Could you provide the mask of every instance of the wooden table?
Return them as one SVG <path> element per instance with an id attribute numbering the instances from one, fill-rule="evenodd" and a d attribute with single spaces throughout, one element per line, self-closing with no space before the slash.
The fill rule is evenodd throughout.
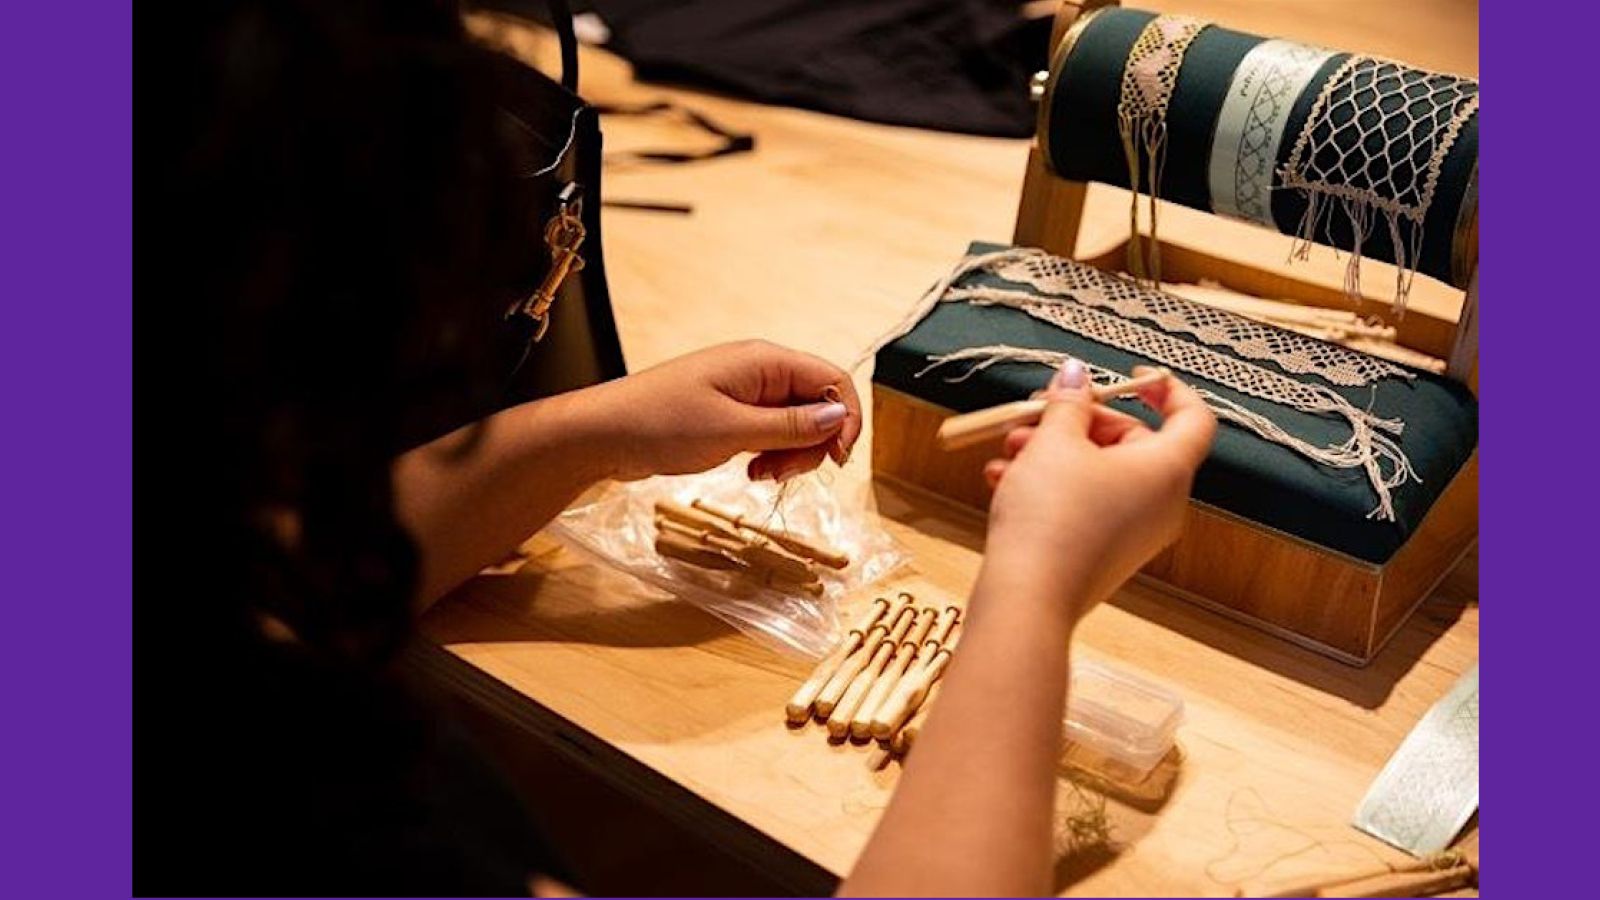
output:
<path id="1" fill-rule="evenodd" d="M 800 891 L 821 892 L 850 869 L 888 799 L 898 769 L 868 772 L 864 747 L 828 745 L 819 727 L 791 731 L 783 722 L 783 703 L 810 666 L 750 641 L 709 616 L 534 537 L 521 560 L 485 573 L 442 602 L 421 622 L 430 646 L 418 658 L 432 676 Z M 602 102 L 673 97 L 758 137 L 755 154 L 678 167 L 615 167 L 607 172 L 607 197 L 693 203 L 692 216 L 617 210 L 607 213 L 605 247 L 621 337 L 632 369 L 723 340 L 762 336 L 846 362 L 954 262 L 970 239 L 1007 239 L 1028 144 L 892 128 L 634 84 L 618 59 L 585 50 L 584 90 Z M 1063 854 L 1059 881 L 1064 892 L 1089 895 L 1230 894 L 1241 880 L 1331 874 L 1400 856 L 1347 825 L 1369 783 L 1414 723 L 1478 656 L 1475 560 L 1469 560 L 1416 615 L 1370 668 L 1354 670 L 1135 584 L 1089 615 L 1074 652 L 1172 687 L 1188 704 L 1174 789 L 1161 806 L 1109 803 L 1114 849 Z M 921 597 L 963 598 L 979 566 L 983 524 L 971 514 L 887 485 L 868 485 L 864 447 L 838 484 L 869 498 L 916 561 L 903 577 Z M 610 147 L 681 146 L 702 139 L 671 122 L 606 121 Z M 1443 10 L 1476 16 L 1471 5 L 1431 2 L 1404 14 L 1417 33 Z M 491 28 L 522 51 L 548 59 L 544 37 L 518 29 Z M 1245 229 L 1240 239 L 1267 252 L 1286 240 Z M 1162 224 L 1179 235 L 1211 222 L 1176 214 Z M 1330 258 L 1306 268 L 1338 284 L 1340 265 Z M 1475 72 L 1475 42 L 1452 68 Z M 1103 202 L 1120 217 L 1125 196 L 1108 191 Z M 1354 39 L 1323 33 L 1322 43 L 1367 46 Z M 1061 784 L 1065 810 L 1081 803 Z"/>

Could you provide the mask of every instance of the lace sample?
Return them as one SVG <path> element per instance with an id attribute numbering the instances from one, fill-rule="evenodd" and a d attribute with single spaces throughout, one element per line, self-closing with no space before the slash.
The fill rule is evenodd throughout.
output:
<path id="1" fill-rule="evenodd" d="M 1365 467 L 1371 476 L 1373 470 L 1359 454 L 1350 452 L 1347 444 L 1332 448 L 1314 445 L 1294 435 L 1267 417 L 1199 385 L 1191 385 L 1220 421 L 1248 430 L 1264 440 L 1284 446 L 1320 463 L 1339 468 Z M 929 356 L 929 364 L 916 374 L 920 377 L 950 363 L 965 362 L 970 364 L 964 373 L 945 379 L 951 382 L 960 382 L 996 364 L 1012 362 L 1037 364 L 1057 369 L 1072 356 L 1065 352 L 1000 344 L 968 348 L 949 353 Z M 1411 479 L 1420 480 L 1411 469 L 1403 454 L 1386 439 L 1384 446 L 1377 449 L 1377 456 L 1390 461 L 1396 472 L 1374 487 L 1382 498 L 1391 489 Z M 1084 362 L 1095 384 L 1110 386 L 1130 380 L 1130 376 Z M 1383 520 L 1393 520 L 1393 512 L 1381 504 L 1370 516 Z"/>
<path id="2" fill-rule="evenodd" d="M 1334 72 L 1319 94 L 1281 172 L 1282 186 L 1302 192 L 1308 204 L 1298 231 L 1295 255 L 1306 258 L 1313 240 L 1336 209 L 1343 214 L 1355 235 L 1345 281 L 1347 295 L 1359 296 L 1359 265 L 1363 241 L 1380 223 L 1387 228 L 1397 267 L 1396 310 L 1402 312 L 1421 250 L 1424 222 L 1434 197 L 1445 158 L 1480 105 L 1476 80 L 1420 70 L 1368 56 L 1352 56 Z M 1408 234 L 1402 234 L 1402 219 L 1409 224 Z"/>
<path id="3" fill-rule="evenodd" d="M 1413 374 L 1398 365 L 1371 355 L 1274 326 L 1218 308 L 1143 287 L 1126 278 L 1034 249 L 1017 249 L 1012 255 L 988 261 L 983 268 L 1005 280 L 1028 285 L 1045 294 L 1069 297 L 1081 304 L 1112 312 L 1124 318 L 1150 321 L 1166 332 L 1192 335 L 1207 345 L 1226 347 L 1246 359 L 1270 361 L 1294 374 L 1313 374 L 1339 386 L 1362 386 L 1387 377 L 1413 378 Z"/>
<path id="4" fill-rule="evenodd" d="M 1160 284 L 1160 255 L 1157 237 L 1157 196 L 1164 166 L 1166 137 L 1166 116 L 1184 56 L 1190 44 L 1209 23 L 1182 15 L 1160 15 L 1149 22 L 1136 40 L 1125 63 L 1117 109 L 1120 135 L 1129 172 L 1129 187 L 1132 194 L 1130 217 L 1129 269 L 1137 276 Z M 1138 194 L 1140 190 L 1141 158 L 1147 161 L 1145 171 L 1151 223 L 1149 270 L 1145 268 L 1141 242 L 1138 232 Z"/>
<path id="5" fill-rule="evenodd" d="M 1252 221 L 1276 229 L 1271 198 L 1281 145 L 1294 104 L 1322 66 L 1335 55 L 1331 51 L 1286 40 L 1266 40 L 1252 48 L 1241 61 L 1232 78 L 1219 114 L 1212 143 L 1208 176 L 1212 211 Z"/>
<path id="6" fill-rule="evenodd" d="M 954 285 L 962 276 L 1040 254 L 1036 249 L 1010 249 L 968 257 L 929 291 L 906 319 L 872 345 L 858 362 L 899 336 L 909 332 L 940 301 L 1009 306 L 1095 342 L 1111 346 L 1232 389 L 1240 393 L 1309 414 L 1341 418 L 1349 424 L 1352 436 L 1340 445 L 1318 446 L 1296 436 L 1265 416 L 1208 391 L 1205 398 L 1219 418 L 1252 431 L 1264 439 L 1289 448 L 1314 461 L 1335 468 L 1363 468 L 1379 502 L 1369 515 L 1380 520 L 1394 521 L 1392 488 L 1420 479 L 1395 439 L 1403 431 L 1404 423 L 1360 409 L 1330 387 L 1298 379 L 1079 301 L 1071 293 L 1049 296 L 1018 289 Z M 998 362 L 1059 362 L 1061 357 L 1053 351 L 999 345 L 966 349 L 932 359 L 935 364 L 965 359 L 981 369 Z"/>

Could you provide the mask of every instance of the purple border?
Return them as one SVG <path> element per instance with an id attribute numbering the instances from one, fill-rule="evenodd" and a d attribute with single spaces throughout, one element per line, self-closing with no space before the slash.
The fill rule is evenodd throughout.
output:
<path id="1" fill-rule="evenodd" d="M 0 244 L 6 285 L 0 375 L 7 390 L 4 436 L 6 585 L 6 649 L 0 656 L 7 700 L 3 746 L 5 849 L 0 885 L 8 897 L 127 896 L 131 885 L 131 367 L 132 63 L 129 3 L 8 4 L 0 23 L 0 107 L 6 111 Z"/>
<path id="2" fill-rule="evenodd" d="M 1491 726 L 1482 733 L 1482 806 L 1493 810 L 1486 895 L 1537 896 L 1571 892 L 1588 881 L 1577 869 L 1556 861 L 1592 859 L 1591 776 L 1568 777 L 1572 766 L 1585 766 L 1587 737 L 1596 733 L 1586 714 L 1596 677 L 1596 591 L 1590 562 L 1600 553 L 1594 511 L 1600 500 L 1592 462 L 1582 458 L 1592 443 L 1592 387 L 1600 315 L 1591 292 L 1596 206 L 1590 154 L 1580 151 L 1565 175 L 1552 160 L 1564 126 L 1586 135 L 1593 104 L 1573 105 L 1572 90 L 1588 83 L 1596 12 L 1587 3 L 1545 8 L 1503 2 L 1482 5 L 1483 91 L 1488 127 L 1480 131 L 1481 272 L 1481 390 L 1480 578 Z M 1518 390 L 1534 380 L 1555 386 L 1548 390 Z"/>

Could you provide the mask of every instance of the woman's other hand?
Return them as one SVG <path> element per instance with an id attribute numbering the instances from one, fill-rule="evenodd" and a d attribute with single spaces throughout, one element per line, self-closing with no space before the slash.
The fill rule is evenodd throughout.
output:
<path id="1" fill-rule="evenodd" d="M 658 474 L 682 474 L 707 470 L 744 451 L 758 452 L 748 468 L 751 479 L 784 479 L 816 468 L 829 456 L 842 465 L 860 434 L 863 422 L 859 399 L 848 373 L 820 358 L 762 341 L 748 341 L 712 347 L 678 358 L 592 390 L 605 424 L 601 429 L 615 454 L 612 469 L 617 478 L 632 479 Z"/>
<path id="2" fill-rule="evenodd" d="M 1038 426 L 1014 429 L 1003 442 L 1003 458 L 989 461 L 984 473 L 994 488 L 985 567 L 999 566 L 1021 578 L 1044 579 L 1053 592 L 1079 605 L 1073 620 L 1106 597 L 1180 535 L 1194 473 L 1207 454 L 1215 432 L 1215 417 L 1193 389 L 1170 377 L 1143 390 L 1139 398 L 1164 418 L 1155 431 L 1135 418 L 1094 402 L 1085 366 L 1072 359 L 1058 373 L 1045 394 L 1050 403 Z"/>

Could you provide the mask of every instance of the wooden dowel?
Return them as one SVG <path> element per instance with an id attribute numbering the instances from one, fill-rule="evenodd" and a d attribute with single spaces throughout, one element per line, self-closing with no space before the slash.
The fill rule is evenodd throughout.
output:
<path id="1" fill-rule="evenodd" d="M 849 723 L 850 734 L 857 739 L 865 739 L 869 737 L 872 716 L 910 668 L 922 643 L 934 624 L 937 613 L 932 607 L 925 608 L 918 614 L 915 622 L 896 650 L 881 674 L 874 682 Z"/>
<path id="2" fill-rule="evenodd" d="M 802 724 L 810 717 L 813 705 L 823 687 L 845 660 L 861 646 L 868 631 L 880 621 L 891 605 L 887 598 L 879 597 L 874 599 L 860 617 L 846 632 L 844 637 L 834 650 L 812 672 L 808 678 L 796 691 L 786 706 L 786 715 L 789 721 L 795 724 Z"/>
<path id="3" fill-rule="evenodd" d="M 747 544 L 734 551 L 744 561 L 754 567 L 766 569 L 782 574 L 786 579 L 806 583 L 817 580 L 817 574 L 805 561 L 789 556 L 768 547 Z"/>
<path id="4" fill-rule="evenodd" d="M 847 556 L 832 550 L 814 545 L 791 534 L 750 521 L 740 514 L 721 508 L 696 498 L 693 502 L 693 508 L 727 522 L 738 528 L 743 528 L 767 538 L 792 553 L 836 569 L 842 569 L 848 566 L 849 560 Z"/>
<path id="5" fill-rule="evenodd" d="M 684 538 L 715 550 L 730 550 L 737 551 L 743 549 L 746 543 L 725 533 L 691 525 L 672 518 L 660 517 L 654 521 L 659 532 L 664 532 Z"/>
<path id="6" fill-rule="evenodd" d="M 1002 436 L 1015 428 L 1037 423 L 1049 402 L 1041 398 L 1015 401 L 964 414 L 949 417 L 942 422 L 937 432 L 937 441 L 943 450 L 956 450 Z M 1158 383 L 1171 376 L 1169 369 L 1161 368 L 1134 377 L 1118 384 L 1092 387 L 1092 393 L 1097 403 L 1118 397 L 1134 395 L 1144 388 Z"/>
<path id="7" fill-rule="evenodd" d="M 908 606 L 902 608 L 889 632 L 874 649 L 867 663 L 855 676 L 832 710 L 827 720 L 827 727 L 831 736 L 835 738 L 843 738 L 849 731 L 851 722 L 865 697 L 912 626 L 915 616 L 915 610 Z"/>
<path id="8" fill-rule="evenodd" d="M 1445 361 L 1395 343 L 1358 337 L 1354 337 L 1342 342 L 1344 346 L 1398 363 L 1442 375 L 1447 366 Z"/>
<path id="9" fill-rule="evenodd" d="M 867 757 L 866 763 L 869 771 L 877 771 L 883 768 L 888 762 L 892 755 L 890 748 L 880 743 L 873 746 Z"/>
<path id="10" fill-rule="evenodd" d="M 961 617 L 961 608 L 952 605 L 945 608 L 940 614 L 933 629 L 923 642 L 924 646 L 932 645 L 928 652 L 928 656 L 949 640 Z"/>
<path id="11" fill-rule="evenodd" d="M 741 561 L 672 533 L 660 533 L 657 537 L 654 545 L 656 552 L 662 556 L 702 568 L 725 571 L 744 571 L 747 567 Z"/>
<path id="12" fill-rule="evenodd" d="M 1407 897 L 1425 897 L 1470 885 L 1477 876 L 1476 869 L 1470 865 L 1460 865 L 1449 869 L 1421 872 L 1389 874 L 1362 881 L 1350 882 L 1319 890 L 1315 896 L 1326 897 L 1376 898 Z"/>
<path id="13" fill-rule="evenodd" d="M 683 505 L 670 501 L 662 500 L 655 503 L 654 510 L 658 518 L 663 518 L 693 529 L 698 532 L 705 531 L 713 531 L 726 538 L 743 541 L 743 537 L 729 524 L 715 517 Z"/>
<path id="14" fill-rule="evenodd" d="M 865 667 L 878 643 L 887 637 L 890 629 L 907 606 L 903 601 L 891 606 L 884 619 L 872 628 L 865 637 L 861 646 L 844 661 L 819 692 L 814 705 L 817 716 L 823 719 L 828 718 L 856 675 Z"/>
<path id="15" fill-rule="evenodd" d="M 779 591 L 797 591 L 819 597 L 823 592 L 823 587 L 820 581 L 814 580 L 801 581 L 789 578 L 782 573 L 756 567 L 752 567 L 744 571 L 746 575 L 753 578 L 761 585 Z"/>
<path id="16" fill-rule="evenodd" d="M 926 665 L 918 668 L 913 677 L 904 678 L 875 714 L 870 727 L 870 735 L 879 739 L 888 739 L 910 719 L 924 701 L 932 686 L 948 667 L 956 642 L 952 641 L 942 647 L 931 657 Z"/>
<path id="17" fill-rule="evenodd" d="M 933 701 L 939 698 L 939 684 L 935 683 L 928 691 L 928 696 L 923 698 L 922 704 L 889 740 L 889 747 L 895 754 L 903 759 L 917 743 L 917 737 L 922 734 L 922 726 L 928 719 L 928 710 L 933 709 Z"/>
<path id="18" fill-rule="evenodd" d="M 700 530 L 668 518 L 656 519 L 658 529 L 658 552 L 701 567 L 723 570 L 740 569 L 760 584 L 779 590 L 797 590 L 819 596 L 823 589 L 814 571 L 802 561 L 707 530 Z M 723 557 L 726 562 L 718 562 L 710 556 L 699 554 L 713 554 Z M 666 540 L 666 550 L 662 551 L 662 539 Z"/>
<path id="19" fill-rule="evenodd" d="M 1332 896 L 1331 891 L 1341 891 L 1346 887 L 1396 875 L 1442 872 L 1470 866 L 1455 850 L 1422 859 L 1372 867 L 1331 877 L 1325 876 L 1267 889 L 1252 887 L 1241 888 L 1236 895 L 1242 897 L 1280 898 Z"/>
<path id="20" fill-rule="evenodd" d="M 1265 299 L 1241 294 L 1223 288 L 1204 285 L 1166 285 L 1163 290 L 1185 299 L 1254 319 L 1275 319 L 1286 322 L 1313 325 L 1350 324 L 1361 321 L 1359 315 L 1354 311 L 1303 305 L 1287 301 Z"/>

